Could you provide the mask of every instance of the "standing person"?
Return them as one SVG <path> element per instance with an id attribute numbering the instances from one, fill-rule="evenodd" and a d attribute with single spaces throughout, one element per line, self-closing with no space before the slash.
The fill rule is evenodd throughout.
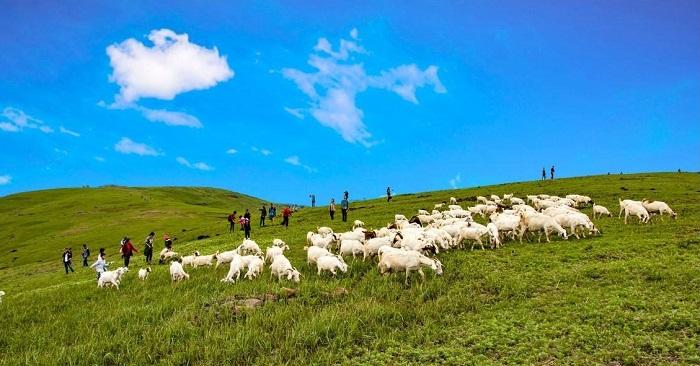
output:
<path id="1" fill-rule="evenodd" d="M 90 255 L 90 251 L 86 244 L 83 244 L 82 254 L 81 254 L 83 261 L 83 267 L 87 267 L 89 266 L 88 261 L 88 259 Z"/>
<path id="2" fill-rule="evenodd" d="M 344 198 L 341 202 L 341 206 L 342 220 L 343 222 L 347 222 L 347 214 L 349 207 L 349 203 L 347 198 Z M 347 193 L 346 191 L 346 195 L 347 197 Z"/>
<path id="3" fill-rule="evenodd" d="M 272 203 L 270 203 L 270 207 L 268 211 L 268 215 L 270 222 L 271 223 L 272 223 L 274 218 L 276 215 L 276 209 Z"/>
<path id="4" fill-rule="evenodd" d="M 124 260 L 124 266 L 128 268 L 129 267 L 130 257 L 133 256 L 133 253 L 138 251 L 132 244 L 129 238 L 127 236 L 125 239 L 125 244 L 122 246 L 121 251 L 122 256 Z"/>
<path id="5" fill-rule="evenodd" d="M 251 222 L 251 217 L 250 213 L 248 209 L 246 209 L 244 216 L 244 226 L 245 238 L 248 239 L 250 238 L 250 234 L 251 228 L 250 224 Z"/>
<path id="6" fill-rule="evenodd" d="M 260 210 L 259 210 L 261 215 L 260 218 L 260 225 L 258 226 L 264 227 L 265 225 L 265 220 L 267 216 L 267 210 L 264 204 Z"/>
<path id="7" fill-rule="evenodd" d="M 333 220 L 334 220 L 334 216 L 336 208 L 335 207 L 335 203 L 334 199 L 331 199 L 329 206 L 329 211 L 330 219 Z"/>
<path id="8" fill-rule="evenodd" d="M 391 190 L 390 186 L 388 186 L 386 191 L 387 195 L 387 202 L 390 202 L 392 198 Z"/>
<path id="9" fill-rule="evenodd" d="M 316 199 L 314 194 L 312 194 L 309 196 L 311 199 L 311 207 L 314 208 L 316 203 Z"/>
<path id="10" fill-rule="evenodd" d="M 228 215 L 227 218 L 227 219 L 229 223 L 229 233 L 234 232 L 235 232 L 235 228 L 236 216 L 237 213 L 234 209 L 233 213 Z"/>
<path id="11" fill-rule="evenodd" d="M 546 180 L 546 171 L 544 167 L 542 169 L 541 180 Z"/>
<path id="12" fill-rule="evenodd" d="M 68 272 L 69 268 L 71 272 L 74 272 L 74 269 L 72 267 L 72 261 L 71 263 L 72 255 L 72 251 L 68 248 L 64 248 L 64 251 L 62 255 L 62 260 L 64 265 L 65 273 L 68 274 Z"/>
<path id="13" fill-rule="evenodd" d="M 242 231 L 244 230 L 245 226 L 245 217 L 244 219 L 243 215 L 239 215 L 238 220 L 239 226 L 240 226 L 239 230 Z"/>
<path id="14" fill-rule="evenodd" d="M 90 267 L 90 269 L 94 267 L 97 274 L 97 279 L 98 281 L 102 273 L 106 271 L 107 269 L 108 264 L 106 262 L 105 257 L 104 248 L 100 248 L 100 251 L 97 257 L 97 259 Z"/>
<path id="15" fill-rule="evenodd" d="M 146 238 L 144 242 L 144 252 L 143 252 L 145 257 L 146 263 L 150 265 L 152 261 L 153 254 L 153 250 L 154 238 L 155 234 L 154 232 L 150 232 L 148 236 Z"/>
<path id="16" fill-rule="evenodd" d="M 172 248 L 173 242 L 168 233 L 164 233 L 164 238 L 163 236 L 164 242 L 164 247 L 169 250 L 167 251 L 172 251 Z"/>
<path id="17" fill-rule="evenodd" d="M 283 220 L 282 225 L 283 225 L 287 228 L 288 228 L 289 222 L 289 218 L 292 214 L 292 212 L 288 205 L 286 206 L 283 211 Z"/>
<path id="18" fill-rule="evenodd" d="M 550 170 L 550 179 L 552 180 L 554 179 L 555 169 L 554 165 L 553 164 Z"/>

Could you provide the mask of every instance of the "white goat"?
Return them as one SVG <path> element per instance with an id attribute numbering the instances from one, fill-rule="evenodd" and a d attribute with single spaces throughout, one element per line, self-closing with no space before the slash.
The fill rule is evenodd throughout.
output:
<path id="1" fill-rule="evenodd" d="M 596 215 L 599 218 L 605 215 L 605 216 L 612 217 L 612 213 L 605 207 L 600 205 L 593 204 L 593 217 L 596 218 Z"/>
<path id="2" fill-rule="evenodd" d="M 184 270 L 183 264 L 177 261 L 173 261 L 170 266 L 170 271 L 171 281 L 173 282 L 177 282 L 181 280 L 188 279 L 190 278 L 189 274 L 187 274 Z"/>
<path id="3" fill-rule="evenodd" d="M 151 272 L 151 268 L 149 267 L 145 267 L 147 268 L 143 268 L 139 269 L 138 274 L 138 278 L 142 280 L 146 280 L 150 272 Z"/>
<path id="4" fill-rule="evenodd" d="M 654 201 L 642 200 L 642 204 L 649 214 L 659 214 L 660 218 L 665 214 L 669 214 L 674 220 L 678 215 L 672 210 L 668 204 L 662 201 Z"/>
<path id="5" fill-rule="evenodd" d="M 320 276 L 323 271 L 330 271 L 333 276 L 335 276 L 337 272 L 336 271 L 338 268 L 341 272 L 346 273 L 348 269 L 348 265 L 343 260 L 342 256 L 328 255 L 318 258 L 317 263 L 317 274 Z"/>
<path id="6" fill-rule="evenodd" d="M 248 270 L 246 274 L 245 273 L 245 277 L 251 280 L 258 277 L 263 272 L 264 266 L 264 262 L 262 258 L 256 256 L 255 258 L 251 260 L 248 264 Z"/>
<path id="7" fill-rule="evenodd" d="M 340 248 L 340 255 L 345 256 L 352 255 L 353 259 L 358 255 L 364 254 L 364 246 L 360 240 L 347 239 L 341 241 Z"/>
<path id="8" fill-rule="evenodd" d="M 111 285 L 119 289 L 119 286 L 121 278 L 129 269 L 125 267 L 120 267 L 115 270 L 103 272 L 100 276 L 97 282 L 98 288 L 102 288 L 108 285 Z"/>
<path id="9" fill-rule="evenodd" d="M 380 274 L 386 275 L 390 272 L 405 272 L 405 284 L 408 285 L 408 279 L 411 272 L 418 271 L 423 281 L 425 280 L 425 275 L 421 267 L 430 267 L 438 275 L 442 275 L 442 264 L 436 259 L 431 259 L 419 253 L 410 251 L 398 252 L 385 252 L 380 259 L 378 266 Z"/>
<path id="10" fill-rule="evenodd" d="M 294 268 L 291 264 L 289 260 L 283 255 L 277 255 L 274 259 L 271 265 L 270 264 L 271 278 L 276 275 L 278 280 L 281 280 L 282 276 L 286 276 L 288 280 L 294 281 L 296 283 L 300 282 L 300 275 L 299 271 Z"/>

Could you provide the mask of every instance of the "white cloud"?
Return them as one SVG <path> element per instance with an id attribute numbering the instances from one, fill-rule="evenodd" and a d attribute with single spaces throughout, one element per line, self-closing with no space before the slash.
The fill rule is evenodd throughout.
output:
<path id="1" fill-rule="evenodd" d="M 186 159 L 183 157 L 177 157 L 176 160 L 178 163 L 189 168 L 196 169 L 204 171 L 208 171 L 213 170 L 213 168 L 207 164 L 203 162 L 191 163 Z"/>
<path id="2" fill-rule="evenodd" d="M 163 154 L 155 150 L 154 148 L 142 143 L 138 143 L 126 137 L 122 137 L 122 138 L 114 147 L 115 151 L 125 154 L 134 154 L 142 156 L 158 156 Z"/>
<path id="3" fill-rule="evenodd" d="M 225 151 L 227 152 L 225 153 L 230 154 L 235 154 L 239 151 L 237 150 L 232 148 Z"/>
<path id="4" fill-rule="evenodd" d="M 105 159 L 104 158 L 99 156 L 95 156 L 94 159 L 99 162 L 105 162 Z"/>
<path id="5" fill-rule="evenodd" d="M 171 126 L 183 126 L 195 128 L 201 128 L 202 125 L 198 118 L 192 115 L 186 113 L 170 111 L 163 109 L 150 109 L 143 107 L 137 107 L 136 109 L 140 111 L 147 120 L 154 122 L 161 122 Z"/>
<path id="6" fill-rule="evenodd" d="M 283 160 L 287 163 L 294 166 L 299 166 L 303 168 L 309 172 L 316 172 L 316 169 L 313 168 L 307 165 L 303 164 L 302 163 L 299 157 L 295 155 L 286 158 Z"/>
<path id="7" fill-rule="evenodd" d="M 449 180 L 449 185 L 454 189 L 456 189 L 461 182 L 461 176 L 462 175 L 458 174 L 457 175 Z"/>
<path id="8" fill-rule="evenodd" d="M 293 116 L 299 119 L 304 119 L 303 109 L 299 108 L 293 108 L 285 107 L 284 110 Z"/>
<path id="9" fill-rule="evenodd" d="M 0 122 L 0 130 L 2 130 L 8 132 L 16 132 L 20 131 L 19 127 L 11 123 L 7 122 Z"/>
<path id="10" fill-rule="evenodd" d="M 80 134 L 74 131 L 67 129 L 62 126 L 60 126 L 59 131 L 62 133 L 70 135 L 76 137 L 80 137 Z"/>
<path id="11" fill-rule="evenodd" d="M 268 156 L 272 154 L 272 153 L 270 150 L 263 148 L 252 147 L 251 150 L 255 152 L 257 152 L 263 155 L 264 156 Z"/>
<path id="12" fill-rule="evenodd" d="M 355 41 L 359 41 L 357 29 L 353 29 L 350 33 L 352 40 L 341 39 L 337 52 L 326 38 L 320 38 L 314 48 L 314 52 L 308 57 L 308 64 L 317 70 L 313 72 L 304 72 L 298 69 L 284 68 L 281 74 L 286 78 L 295 82 L 297 86 L 310 100 L 311 108 L 305 109 L 284 108 L 287 112 L 297 117 L 302 116 L 306 112 L 313 116 L 319 123 L 336 131 L 348 142 L 362 144 L 368 147 L 374 144 L 372 136 L 363 121 L 364 112 L 356 106 L 356 96 L 369 88 L 374 88 L 392 91 L 408 101 L 418 104 L 415 89 L 432 85 L 435 92 L 440 93 L 447 92 L 437 76 L 438 67 L 432 65 L 423 70 L 414 64 L 401 65 L 381 72 L 377 76 L 367 75 L 363 64 L 354 60 L 351 56 L 367 54 L 366 50 Z"/>
<path id="13" fill-rule="evenodd" d="M 129 103 L 134 102 L 141 98 L 153 98 L 171 100 L 178 94 L 193 90 L 207 89 L 234 76 L 234 72 L 228 65 L 226 56 L 220 56 L 217 48 L 206 48 L 190 42 L 187 34 L 178 34 L 168 29 L 151 30 L 148 39 L 154 44 L 149 47 L 135 39 L 130 38 L 118 44 L 109 45 L 106 50 L 113 70 L 109 80 L 120 85 L 120 92 L 116 99 L 118 102 Z"/>
<path id="14" fill-rule="evenodd" d="M 54 148 L 54 152 L 57 154 L 67 156 L 69 154 L 68 151 L 62 149 L 56 148 Z"/>
<path id="15" fill-rule="evenodd" d="M 6 120 L 4 121 L 0 120 L 0 130 L 7 132 L 18 132 L 27 129 L 37 129 L 45 133 L 51 133 L 55 131 L 52 128 L 46 125 L 43 121 L 28 115 L 21 110 L 11 107 L 7 107 L 3 109 L 1 116 Z"/>
<path id="16" fill-rule="evenodd" d="M 301 163 L 300 160 L 298 156 L 288 156 L 284 161 L 292 165 L 298 166 L 302 164 Z"/>
<path id="17" fill-rule="evenodd" d="M 11 183 L 12 179 L 13 178 L 9 175 L 1 175 L 0 178 L 0 185 L 6 185 L 10 183 Z"/>

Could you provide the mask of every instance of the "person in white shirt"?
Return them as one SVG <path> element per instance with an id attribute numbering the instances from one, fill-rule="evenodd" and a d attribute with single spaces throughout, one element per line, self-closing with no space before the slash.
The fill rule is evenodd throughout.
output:
<path id="1" fill-rule="evenodd" d="M 107 263 L 105 259 L 105 257 L 104 248 L 100 248 L 100 252 L 97 257 L 97 260 L 89 267 L 91 268 L 95 268 L 97 275 L 97 279 L 98 281 L 100 277 L 103 272 L 107 271 L 108 264 Z"/>

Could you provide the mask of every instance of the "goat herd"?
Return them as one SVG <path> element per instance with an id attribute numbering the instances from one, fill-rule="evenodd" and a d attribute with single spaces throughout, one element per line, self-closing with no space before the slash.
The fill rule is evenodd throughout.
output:
<path id="1" fill-rule="evenodd" d="M 594 203 L 590 197 L 574 194 L 563 197 L 545 195 L 527 196 L 526 200 L 507 194 L 501 197 L 492 194 L 489 198 L 478 196 L 476 206 L 463 209 L 453 196 L 450 201 L 436 204 L 431 212 L 421 210 L 410 218 L 398 213 L 387 226 L 376 230 L 366 230 L 363 221 L 355 220 L 352 231 L 336 233 L 329 227 L 319 227 L 315 232 L 307 232 L 307 244 L 304 248 L 307 254 L 307 264 L 316 266 L 318 276 L 326 271 L 335 276 L 338 271 L 345 273 L 349 269 L 343 257 L 362 257 L 362 261 L 377 258 L 379 272 L 384 275 L 394 272 L 405 273 L 405 283 L 408 284 L 410 274 L 416 270 L 424 280 L 423 267 L 430 268 L 438 275 L 442 274 L 442 264 L 435 256 L 442 251 L 464 248 L 466 243 L 471 243 L 470 250 L 477 244 L 483 251 L 484 241 L 494 249 L 502 247 L 507 240 L 534 240 L 535 233 L 539 243 L 543 233 L 548 243 L 552 234 L 567 240 L 571 235 L 577 238 L 601 234 L 590 218 L 578 209 L 591 206 L 594 219 L 612 215 L 608 209 Z M 281 239 L 274 239 L 263 255 L 261 248 L 254 240 L 246 239 L 236 249 L 202 256 L 198 251 L 183 257 L 165 248 L 160 254 L 160 263 L 170 262 L 170 274 L 173 282 L 189 279 L 190 275 L 184 269 L 189 267 L 229 265 L 229 270 L 221 282 L 234 283 L 242 277 L 252 280 L 260 276 L 267 262 L 271 276 L 299 283 L 301 275 L 284 254 L 290 247 Z M 676 213 L 665 203 L 660 201 L 646 201 L 620 200 L 620 218 L 624 212 L 625 225 L 631 215 L 637 217 L 641 223 L 648 223 L 652 215 L 676 217 Z M 122 267 L 102 274 L 98 281 L 99 288 L 111 285 L 118 288 L 121 277 L 128 269 Z M 142 280 L 146 280 L 151 268 L 142 268 L 137 275 Z M 473 220 L 476 215 L 489 219 L 487 224 L 483 225 Z"/>

